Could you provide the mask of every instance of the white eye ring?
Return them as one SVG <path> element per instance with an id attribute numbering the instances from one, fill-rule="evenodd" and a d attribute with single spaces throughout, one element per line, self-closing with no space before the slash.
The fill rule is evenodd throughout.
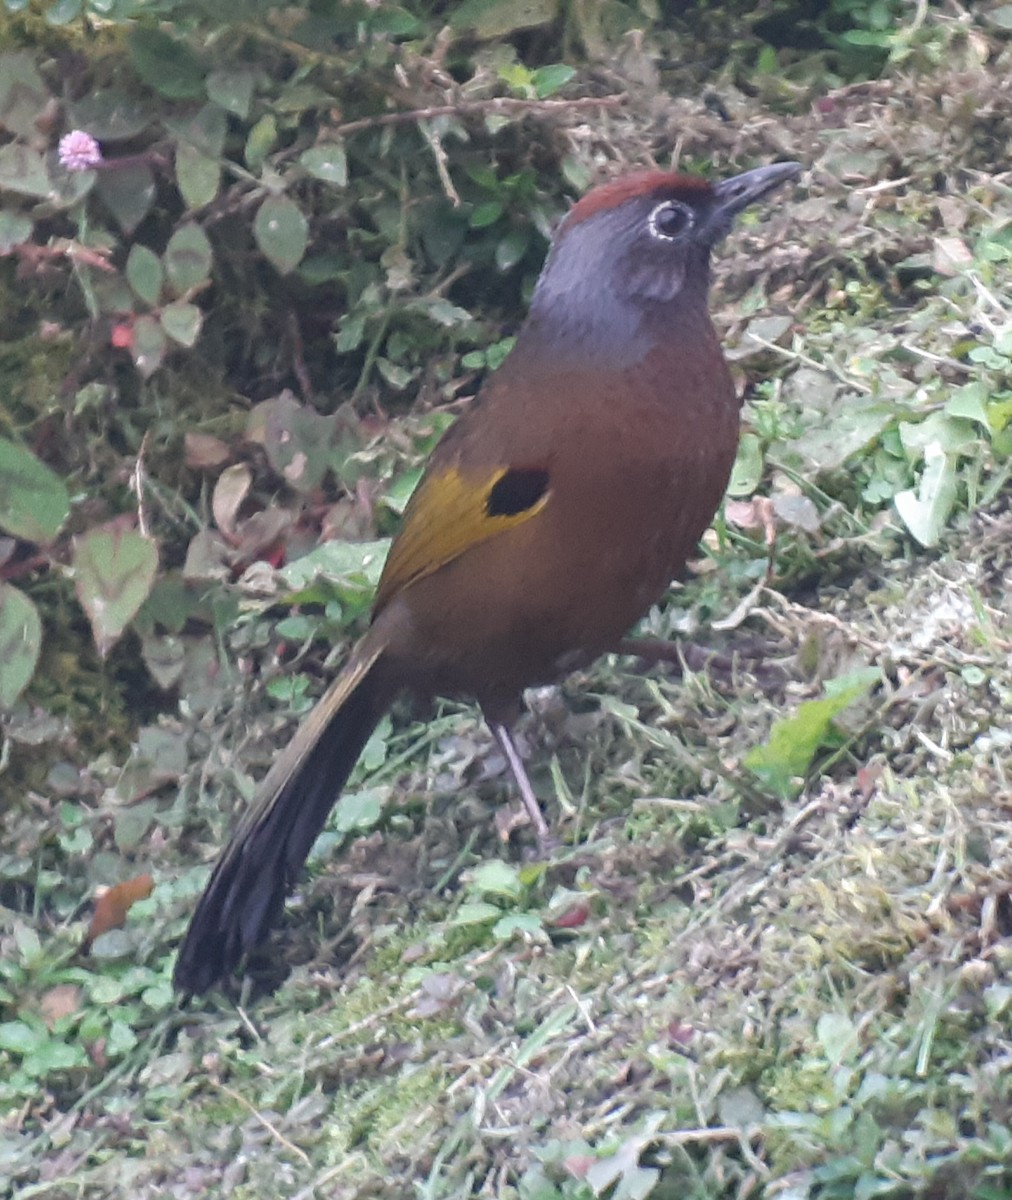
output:
<path id="1" fill-rule="evenodd" d="M 667 200 L 657 205 L 650 213 L 648 219 L 648 225 L 651 235 L 659 240 L 674 241 L 692 227 L 695 221 L 694 214 L 688 206 L 677 201 Z M 673 232 L 667 231 L 660 226 L 666 216 L 676 216 L 681 219 Z"/>

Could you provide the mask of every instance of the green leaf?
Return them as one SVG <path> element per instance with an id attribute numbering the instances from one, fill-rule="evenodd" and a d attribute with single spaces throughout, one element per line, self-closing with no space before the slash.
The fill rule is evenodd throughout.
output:
<path id="1" fill-rule="evenodd" d="M 405 8 L 388 3 L 368 7 L 367 28 L 372 35 L 385 34 L 395 37 L 413 37 L 422 36 L 425 27 L 419 19 Z"/>
<path id="2" fill-rule="evenodd" d="M 74 541 L 72 566 L 78 599 L 88 616 L 99 653 L 104 659 L 151 591 L 158 565 L 158 552 L 154 542 L 137 531 L 116 523 L 92 529 Z"/>
<path id="3" fill-rule="evenodd" d="M 517 933 L 528 935 L 536 935 L 544 933 L 544 924 L 540 916 L 534 913 L 506 913 L 496 922 L 492 930 L 493 936 L 501 940 L 509 940 Z"/>
<path id="4" fill-rule="evenodd" d="M 6 210 L 0 210 L 0 255 L 6 255 L 15 247 L 24 243 L 31 237 L 33 230 L 33 224 L 31 218 Z"/>
<path id="5" fill-rule="evenodd" d="M 179 227 L 169 240 L 163 256 L 163 260 L 169 285 L 178 297 L 203 284 L 210 278 L 212 262 L 212 251 L 210 243 L 202 228 L 193 222 Z"/>
<path id="6" fill-rule="evenodd" d="M 983 427 L 986 432 L 991 433 L 991 424 L 987 407 L 991 389 L 983 381 L 975 381 L 955 390 L 944 406 L 944 413 L 950 417 L 974 421 Z"/>
<path id="7" fill-rule="evenodd" d="M 396 390 L 402 390 L 410 384 L 414 376 L 410 370 L 381 356 L 375 359 L 375 366 L 387 383 Z"/>
<path id="8" fill-rule="evenodd" d="M 859 1046 L 858 1034 L 854 1023 L 846 1015 L 838 1013 L 824 1013 L 817 1019 L 816 1034 L 827 1060 L 836 1065 L 852 1060 L 856 1057 Z"/>
<path id="9" fill-rule="evenodd" d="M 504 204 L 496 199 L 478 204 L 471 213 L 469 223 L 472 228 L 483 228 L 494 224 L 502 215 L 505 210 Z"/>
<path id="10" fill-rule="evenodd" d="M 261 205 L 254 221 L 253 232 L 258 246 L 267 259 L 283 274 L 293 270 L 303 258 L 308 242 L 308 221 L 296 204 L 287 195 L 267 196 Z"/>
<path id="11" fill-rule="evenodd" d="M 262 402 L 251 411 L 246 432 L 247 438 L 263 446 L 273 469 L 283 476 L 292 487 L 304 492 L 314 490 L 321 482 L 326 471 L 335 464 L 335 454 L 338 443 L 338 427 L 333 414 L 321 414 L 310 406 L 302 405 L 289 393 Z"/>
<path id="12" fill-rule="evenodd" d="M 532 79 L 537 98 L 547 98 L 558 91 L 576 75 L 575 68 L 565 64 L 553 64 L 538 68 L 533 72 Z"/>
<path id="13" fill-rule="evenodd" d="M 353 793 L 342 794 L 335 806 L 334 815 L 331 822 L 338 832 L 345 833 L 372 829 L 381 819 L 384 804 L 389 795 L 389 788 L 372 788 Z"/>
<path id="14" fill-rule="evenodd" d="M 244 120 L 248 118 L 254 90 L 255 76 L 252 69 L 242 67 L 234 69 L 225 69 L 213 72 L 207 77 L 206 84 L 208 97 L 226 111 Z"/>
<path id="15" fill-rule="evenodd" d="M 307 588 L 318 578 L 337 583 L 361 585 L 371 589 L 377 585 L 389 546 L 388 538 L 367 542 L 328 541 L 281 568 L 278 574 L 291 589 L 298 591 Z"/>
<path id="16" fill-rule="evenodd" d="M 183 301 L 174 301 L 164 306 L 161 311 L 160 318 L 162 326 L 168 336 L 178 343 L 186 347 L 193 347 L 201 330 L 203 315 L 201 311 L 196 305 Z"/>
<path id="17" fill-rule="evenodd" d="M 439 296 L 421 297 L 411 306 L 412 310 L 420 311 L 438 324 L 448 328 L 469 324 L 473 322 L 474 318 L 470 312 Z"/>
<path id="18" fill-rule="evenodd" d="M 259 119 L 250 131 L 247 137 L 244 154 L 246 164 L 251 170 L 255 171 L 259 169 L 268 154 L 275 146 L 277 139 L 277 124 L 276 119 L 272 113 L 268 113 Z"/>
<path id="19" fill-rule="evenodd" d="M 531 238 L 531 232 L 529 228 L 522 228 L 511 231 L 497 243 L 495 255 L 496 264 L 500 271 L 508 271 L 518 263 L 524 256 L 530 244 Z"/>
<path id="20" fill-rule="evenodd" d="M 517 899 L 521 894 L 522 888 L 517 867 L 502 860 L 494 859 L 478 864 L 471 872 L 471 876 L 469 890 L 484 894 L 500 895 L 510 899 Z"/>
<path id="21" fill-rule="evenodd" d="M 826 697 L 802 703 L 794 713 L 775 722 L 766 743 L 753 748 L 744 758 L 744 764 L 768 790 L 784 799 L 792 798 L 800 790 L 802 779 L 819 749 L 833 737 L 833 720 L 851 704 L 868 693 L 872 685 L 879 677 L 878 671 L 873 669 L 827 683 L 825 691 L 830 692 L 830 684 L 836 685 Z"/>
<path id="22" fill-rule="evenodd" d="M 205 68 L 187 44 L 158 29 L 147 26 L 137 25 L 131 31 L 127 40 L 134 67 L 142 80 L 167 99 L 195 99 L 205 95 L 204 80 Z"/>
<path id="23" fill-rule="evenodd" d="M 228 120 L 225 112 L 218 104 L 206 103 L 196 113 L 184 119 L 174 118 L 166 118 L 166 126 L 179 142 L 188 144 L 207 156 L 217 158 L 222 155 L 228 130 Z"/>
<path id="24" fill-rule="evenodd" d="M 153 306 L 157 304 L 161 291 L 164 275 L 162 262 L 156 254 L 147 247 L 140 244 L 134 244 L 131 248 L 126 265 L 127 278 L 135 293 L 148 305 Z"/>
<path id="25" fill-rule="evenodd" d="M 490 370 L 496 371 L 511 351 L 516 341 L 516 336 L 509 336 L 487 347 L 485 353 L 486 364 Z"/>
<path id="26" fill-rule="evenodd" d="M 51 190 L 48 197 L 48 203 L 54 210 L 68 209 L 78 204 L 97 185 L 98 175 L 95 170 L 77 171 L 69 171 L 57 161 L 51 165 Z"/>
<path id="27" fill-rule="evenodd" d="M 314 146 L 304 152 L 300 157 L 299 162 L 301 166 L 316 178 L 342 188 L 347 185 L 347 160 L 344 147 L 338 143 L 326 143 Z"/>
<path id="28" fill-rule="evenodd" d="M 464 926 L 489 923 L 503 916 L 501 908 L 487 902 L 462 903 L 448 923 L 453 926 Z"/>
<path id="29" fill-rule="evenodd" d="M 362 313 L 353 313 L 341 318 L 339 330 L 333 339 L 335 348 L 338 353 L 348 353 L 358 348 L 365 339 L 366 327 L 366 316 Z"/>
<path id="30" fill-rule="evenodd" d="M 166 337 L 160 322 L 152 316 L 143 315 L 134 322 L 131 347 L 133 359 L 136 368 L 146 380 L 161 366 L 167 347 Z"/>
<path id="31" fill-rule="evenodd" d="M 727 491 L 733 497 L 751 496 L 761 480 L 764 464 L 761 440 L 753 433 L 746 432 L 742 434 L 730 482 Z"/>
<path id="32" fill-rule="evenodd" d="M 20 1021 L 0 1022 L 0 1049 L 22 1056 L 26 1056 L 36 1053 L 47 1038 L 45 1030 Z"/>
<path id="33" fill-rule="evenodd" d="M 30 681 L 35 671 L 41 647 L 41 622 L 34 604 L 24 593 L 8 584 L 0 583 L 0 709 L 10 708 Z"/>
<path id="34" fill-rule="evenodd" d="M 129 140 L 143 132 L 152 121 L 152 113 L 127 92 L 111 87 L 88 92 L 79 99 L 68 105 L 68 127 L 85 130 L 101 143 Z"/>
<path id="35" fill-rule="evenodd" d="M 926 450 L 925 465 L 917 490 L 908 489 L 898 493 L 893 500 L 898 514 L 914 538 L 924 547 L 934 546 L 940 538 L 955 503 L 957 492 L 957 455 L 930 447 Z"/>
<path id="36" fill-rule="evenodd" d="M 197 306 L 184 301 L 175 301 L 164 306 L 160 314 L 161 326 L 168 337 L 179 344 L 189 348 L 193 346 L 197 340 L 202 326 L 203 314 Z"/>
<path id="37" fill-rule="evenodd" d="M 184 120 L 176 119 L 167 121 L 167 126 L 176 139 L 175 161 L 177 185 L 188 207 L 194 209 L 210 203 L 218 194 L 221 178 L 221 160 L 228 128 L 226 113 L 218 104 L 207 103 L 194 115 Z"/>
<path id="38" fill-rule="evenodd" d="M 4 189 L 33 198 L 45 198 L 49 196 L 52 186 L 44 157 L 40 152 L 20 142 L 12 141 L 0 147 L 0 190 Z"/>
<path id="39" fill-rule="evenodd" d="M 200 208 L 214 200 L 219 191 L 221 178 L 221 168 L 217 160 L 207 155 L 191 144 L 179 141 L 176 146 L 175 154 L 176 182 L 180 193 L 188 209 Z"/>
<path id="40" fill-rule="evenodd" d="M 146 164 L 138 163 L 127 166 L 98 172 L 95 189 L 124 232 L 129 236 L 149 212 L 155 196 L 155 181 L 151 170 Z"/>
<path id="41" fill-rule="evenodd" d="M 0 53 L 0 126 L 10 133 L 25 139 L 34 139 L 38 134 L 36 121 L 50 101 L 50 94 L 36 67 L 32 56 L 26 52 Z"/>
<path id="42" fill-rule="evenodd" d="M 556 19 L 559 9 L 559 0 L 465 0 L 451 11 L 450 26 L 456 30 L 471 30 L 478 38 L 487 40 L 503 38 L 518 30 L 547 24 Z"/>
<path id="43" fill-rule="evenodd" d="M 792 449 L 799 453 L 818 470 L 835 470 L 877 438 L 896 418 L 895 406 L 874 402 L 861 403 L 860 398 L 844 396 L 831 420 L 816 423 L 792 442 Z"/>
<path id="44" fill-rule="evenodd" d="M 972 451 L 978 444 L 978 434 L 970 422 L 950 416 L 942 411 L 935 411 L 920 421 L 902 422 L 898 428 L 901 442 L 911 460 L 916 462 L 934 452 L 958 455 Z"/>
<path id="45" fill-rule="evenodd" d="M 134 851 L 140 844 L 152 825 L 156 810 L 154 801 L 143 801 L 123 806 L 116 813 L 114 824 L 114 838 L 117 850 L 124 854 Z M 156 786 L 160 778 L 172 781 L 178 779 L 178 771 L 168 770 L 159 770 L 157 758 L 143 764 L 149 779 Z"/>
<path id="46" fill-rule="evenodd" d="M 62 480 L 30 451 L 21 445 L 0 438 L 0 527 L 8 533 L 24 540 L 46 544 L 55 537 L 69 514 L 70 502 L 67 490 Z"/>
<path id="47" fill-rule="evenodd" d="M 55 26 L 61 26 L 66 25 L 78 18 L 81 12 L 81 0 L 57 0 L 45 10 L 45 18 L 48 24 Z"/>

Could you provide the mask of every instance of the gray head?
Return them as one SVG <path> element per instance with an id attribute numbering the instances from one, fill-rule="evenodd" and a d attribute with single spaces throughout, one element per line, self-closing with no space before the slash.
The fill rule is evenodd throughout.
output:
<path id="1" fill-rule="evenodd" d="M 713 184 L 702 178 L 660 171 L 639 171 L 593 189 L 576 204 L 559 227 L 532 300 L 531 314 L 534 325 L 562 326 L 601 347 L 601 340 L 631 350 L 646 311 L 661 315 L 676 302 L 698 302 L 705 314 L 710 249 L 728 232 L 737 213 L 801 171 L 799 163 L 785 162 L 761 167 Z"/>

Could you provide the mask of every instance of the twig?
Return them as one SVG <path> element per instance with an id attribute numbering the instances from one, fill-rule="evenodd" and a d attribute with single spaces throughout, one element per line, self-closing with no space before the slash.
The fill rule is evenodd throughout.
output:
<path id="1" fill-rule="evenodd" d="M 551 99 L 533 100 L 504 97 L 497 97 L 479 101 L 464 101 L 454 104 L 438 105 L 409 111 L 388 113 L 373 117 L 363 118 L 340 124 L 329 131 L 334 134 L 345 135 L 367 129 L 429 120 L 442 116 L 464 116 L 488 113 L 498 114 L 531 112 L 541 115 L 550 113 L 620 107 L 629 99 L 625 92 L 598 98 L 586 97 L 569 100 Z"/>
<path id="2" fill-rule="evenodd" d="M 441 138 L 435 128 L 429 122 L 420 122 L 419 128 L 430 147 L 434 158 L 438 176 L 446 196 L 455 208 L 460 207 L 461 199 L 451 179 L 448 167 L 447 155 L 442 143 Z"/>
<path id="3" fill-rule="evenodd" d="M 297 1157 L 308 1167 L 312 1166 L 310 1158 L 303 1150 L 288 1139 L 241 1094 L 220 1081 L 215 1079 L 211 1079 L 212 1085 L 246 1108 L 255 1119 L 260 1122 L 269 1133 L 278 1140 L 280 1144 Z"/>
<path id="4" fill-rule="evenodd" d="M 745 332 L 748 338 L 766 349 L 791 361 L 795 361 L 821 372 L 826 372 L 833 375 L 840 381 L 858 391 L 869 394 L 873 391 L 872 387 L 864 382 L 847 375 L 845 371 L 831 360 L 821 362 L 802 352 L 780 346 L 749 330 Z"/>

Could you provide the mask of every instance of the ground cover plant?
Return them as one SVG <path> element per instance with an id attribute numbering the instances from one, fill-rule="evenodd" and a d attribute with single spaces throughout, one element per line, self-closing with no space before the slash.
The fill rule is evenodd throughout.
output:
<path id="1" fill-rule="evenodd" d="M 1011 7 L 885 3 L 650 4 L 266 5 L 7 3 L 0 27 L 0 1042 L 0 1178 L 18 1196 L 499 1196 L 530 1200 L 650 1197 L 1000 1197 L 1012 1194 L 1009 763 L 1012 385 Z M 593 179 L 649 161 L 722 176 L 782 156 L 807 165 L 795 195 L 749 217 L 719 255 L 714 308 L 745 403 L 746 428 L 730 494 L 689 578 L 645 621 L 643 633 L 717 648 L 731 665 L 656 668 L 617 658 L 532 697 L 531 769 L 565 842 L 549 865 L 526 859 L 523 830 L 500 838 L 509 797 L 503 765 L 470 708 L 401 709 L 376 732 L 248 993 L 179 1009 L 168 987 L 174 946 L 235 812 L 362 627 L 388 537 L 434 440 L 508 350 L 555 220 Z"/>

